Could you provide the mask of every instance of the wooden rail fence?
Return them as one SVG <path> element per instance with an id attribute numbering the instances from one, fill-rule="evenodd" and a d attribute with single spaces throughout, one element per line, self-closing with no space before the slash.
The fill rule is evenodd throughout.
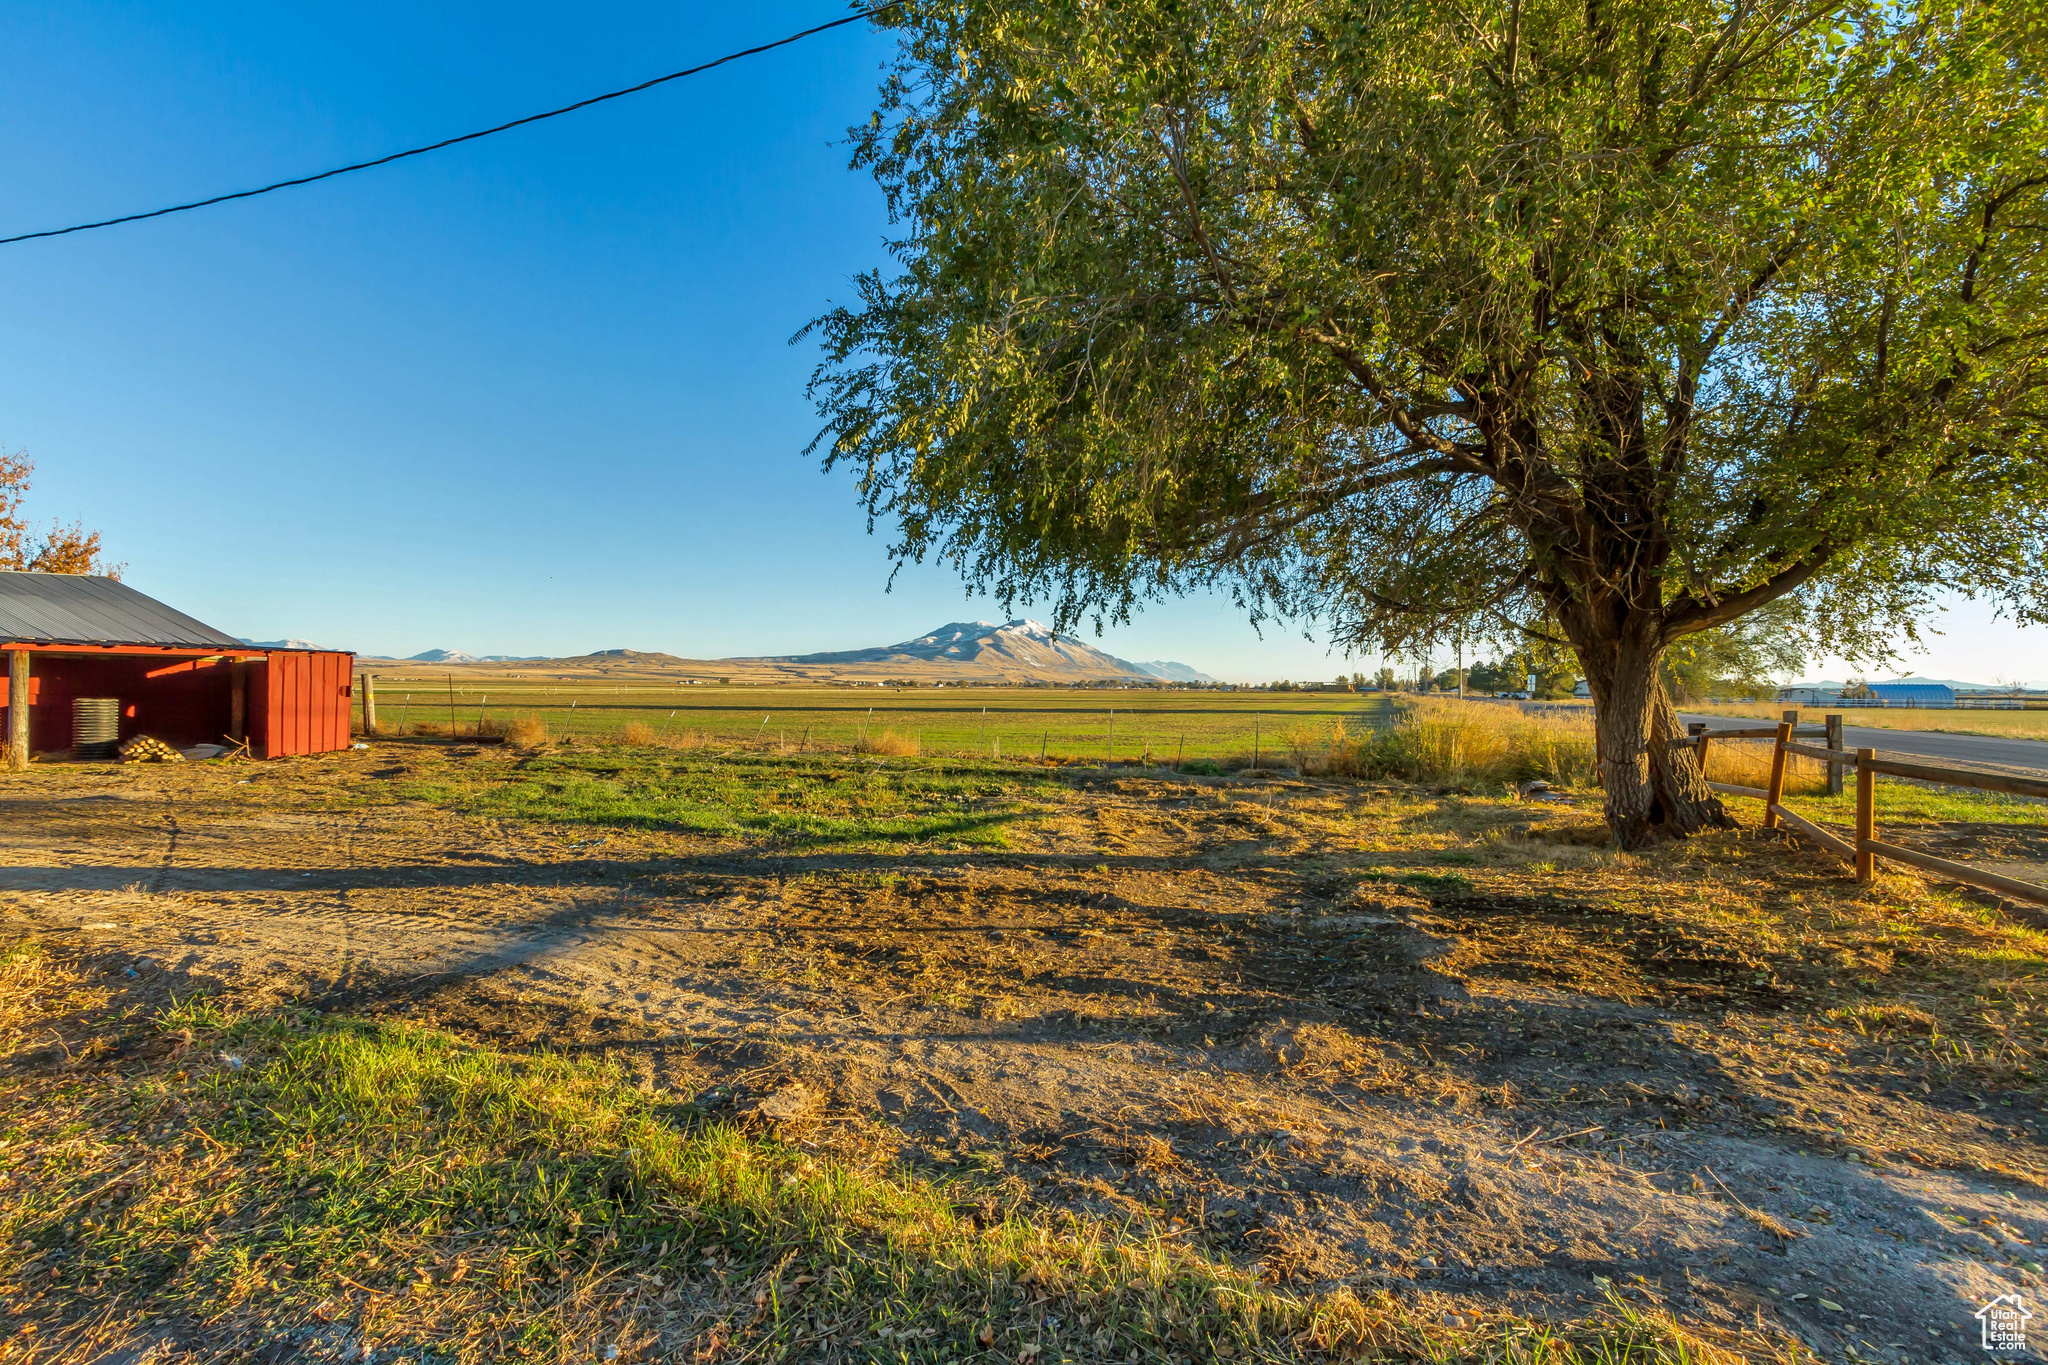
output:
<path id="1" fill-rule="evenodd" d="M 1788 827 L 1853 863 L 1858 881 L 1870 882 L 1880 857 L 2015 898 L 2048 905 L 2048 887 L 2010 878 L 1961 863 L 1879 840 L 1875 823 L 1875 785 L 1881 775 L 2023 796 L 2048 799 L 2048 780 L 1916 761 L 1868 748 L 1846 751 L 1841 744 L 1840 716 L 1828 716 L 1826 727 L 1798 727 L 1796 710 L 1775 726 L 1717 730 L 1694 724 L 1686 738 L 1672 741 L 1674 747 L 1694 746 L 1703 769 L 1709 744 L 1716 739 L 1774 739 L 1768 790 L 1710 782 L 1708 787 L 1721 794 L 1761 799 L 1765 804 L 1764 828 Z M 1853 843 L 1784 807 L 1782 800 L 1787 760 L 1792 755 L 1827 763 L 1830 793 L 1841 793 L 1841 771 L 1852 766 L 1856 774 L 1856 828 Z M 1799 739 L 1825 736 L 1826 748 L 1800 743 Z"/>

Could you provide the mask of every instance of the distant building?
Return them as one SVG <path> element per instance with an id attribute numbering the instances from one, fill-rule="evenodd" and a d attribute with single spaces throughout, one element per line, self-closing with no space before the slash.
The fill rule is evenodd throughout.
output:
<path id="1" fill-rule="evenodd" d="M 1878 704 L 1889 706 L 1926 707 L 1938 708 L 1955 706 L 1956 697 L 1955 690 L 1946 684 L 1917 682 L 1881 682 L 1867 684 L 1867 690 Z"/>
<path id="2" fill-rule="evenodd" d="M 1804 706 L 1816 706 L 1837 704 L 1841 699 L 1841 688 L 1837 686 L 1800 686 L 1780 688 L 1776 694 L 1776 700 Z"/>

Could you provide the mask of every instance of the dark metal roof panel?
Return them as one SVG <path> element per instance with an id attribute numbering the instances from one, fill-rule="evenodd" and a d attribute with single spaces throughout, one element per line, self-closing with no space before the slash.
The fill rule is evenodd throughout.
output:
<path id="1" fill-rule="evenodd" d="M 58 644 L 141 645 L 200 648 L 241 648 L 240 641 L 108 577 L 0 570 L 0 642 Z"/>

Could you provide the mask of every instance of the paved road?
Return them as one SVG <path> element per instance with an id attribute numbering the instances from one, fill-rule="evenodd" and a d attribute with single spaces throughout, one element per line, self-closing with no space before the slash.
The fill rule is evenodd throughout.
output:
<path id="1" fill-rule="evenodd" d="M 1844 746 L 1850 750 L 1865 747 L 1957 763 L 2020 770 L 2032 773 L 2048 773 L 2048 741 L 1844 725 Z M 1681 718 L 1688 722 L 1705 722 L 1715 729 L 1762 725 L 1770 722 L 1722 715 L 1685 714 Z M 1801 725 L 1819 722 L 1820 713 L 1802 709 Z"/>

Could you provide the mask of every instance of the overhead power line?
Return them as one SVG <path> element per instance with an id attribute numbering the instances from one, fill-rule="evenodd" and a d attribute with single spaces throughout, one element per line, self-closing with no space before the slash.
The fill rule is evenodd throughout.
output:
<path id="1" fill-rule="evenodd" d="M 155 218 L 306 185 L 455 146 L 638 93 L 751 56 L 762 54 L 879 14 L 889 5 L 879 4 L 799 32 L 633 85 L 490 127 L 372 159 L 250 189 L 88 223 L 0 237 L 0 245 L 70 234 Z"/>

